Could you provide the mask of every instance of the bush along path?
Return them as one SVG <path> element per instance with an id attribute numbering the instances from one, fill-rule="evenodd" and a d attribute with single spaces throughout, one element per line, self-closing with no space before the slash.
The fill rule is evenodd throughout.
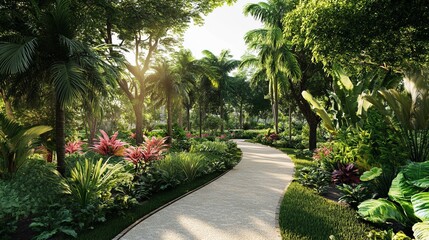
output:
<path id="1" fill-rule="evenodd" d="M 243 157 L 240 163 L 232 170 L 214 182 L 205 187 L 166 207 L 120 235 L 116 239 L 126 240 L 139 239 L 243 239 L 281 239 L 277 224 L 276 214 L 279 201 L 284 193 L 285 188 L 289 185 L 293 177 L 293 164 L 288 156 L 280 151 L 269 147 L 237 140 L 238 147 L 243 151 Z"/>

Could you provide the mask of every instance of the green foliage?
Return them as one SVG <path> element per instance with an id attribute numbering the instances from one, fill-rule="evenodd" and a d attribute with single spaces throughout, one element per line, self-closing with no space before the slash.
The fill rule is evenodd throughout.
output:
<path id="1" fill-rule="evenodd" d="M 388 120 L 392 113 L 399 124 L 400 135 L 403 142 L 406 146 L 409 154 L 409 158 L 413 161 L 420 162 L 427 161 L 429 154 L 429 130 L 429 122 L 427 118 L 429 114 L 429 94 L 428 90 L 429 82 L 429 70 L 425 69 L 410 69 L 405 72 L 404 83 L 405 91 L 401 92 L 395 89 L 380 90 L 377 95 L 369 96 L 368 95 L 363 98 L 373 104 Z M 394 123 L 390 122 L 392 126 Z"/>
<path id="2" fill-rule="evenodd" d="M 391 229 L 387 230 L 389 231 L 383 230 L 384 231 L 378 230 L 371 230 L 368 234 L 367 236 L 368 240 L 411 240 L 411 238 L 407 236 L 401 231 L 400 231 L 395 234 L 393 230 Z"/>
<path id="3" fill-rule="evenodd" d="M 178 157 L 181 168 L 185 176 L 185 181 L 191 181 L 202 174 L 202 171 L 204 167 L 204 157 L 201 155 L 185 153 L 179 153 L 174 157 Z"/>
<path id="4" fill-rule="evenodd" d="M 350 185 L 346 184 L 341 184 L 343 185 L 336 185 L 337 189 L 339 189 L 341 193 L 341 197 L 339 199 L 340 202 L 344 202 L 348 204 L 353 208 L 355 208 L 362 202 L 370 198 L 371 198 L 371 194 L 369 190 L 365 185 L 361 184 L 354 184 Z"/>
<path id="5" fill-rule="evenodd" d="M 365 172 L 360 176 L 360 180 L 365 182 L 370 181 L 380 176 L 382 173 L 383 172 L 381 168 L 375 167 L 374 167 L 369 170 Z"/>
<path id="6" fill-rule="evenodd" d="M 33 218 L 31 223 L 29 227 L 33 230 L 39 233 L 34 239 L 37 240 L 44 240 L 51 239 L 60 234 L 67 235 L 76 238 L 77 234 L 73 227 L 73 219 L 72 212 L 63 206 L 59 204 L 54 204 L 49 206 L 46 210 L 41 216 Z"/>
<path id="7" fill-rule="evenodd" d="M 349 208 L 338 204 L 315 194 L 310 190 L 293 181 L 286 191 L 280 207 L 279 223 L 283 239 L 294 239 L 298 240 L 319 239 L 329 239 L 329 235 L 334 235 L 343 240 L 366 239 L 365 232 L 369 230 L 369 226 L 359 221 L 355 216 L 355 212 Z"/>
<path id="8" fill-rule="evenodd" d="M 52 128 L 48 126 L 44 126 L 26 127 L 21 125 L 15 121 L 7 118 L 2 114 L 0 114 L 0 153 L 1 151 L 0 160 L 0 177 L 5 174 L 14 174 L 30 156 L 35 145 L 35 140 L 42 134 L 47 132 L 51 130 Z"/>
<path id="9" fill-rule="evenodd" d="M 192 145 L 190 151 L 191 152 L 208 152 L 221 154 L 226 153 L 226 152 L 228 148 L 227 144 L 224 142 L 216 142 L 206 141 L 201 143 Z"/>
<path id="10" fill-rule="evenodd" d="M 392 182 L 388 195 L 389 195 L 389 199 L 373 199 L 365 201 L 359 205 L 358 213 L 365 219 L 377 223 L 396 222 L 400 224 L 405 228 L 409 228 L 414 224 L 416 224 L 422 221 L 425 222 L 429 220 L 429 195 L 427 192 L 427 187 L 424 183 L 427 176 L 426 174 L 429 167 L 429 162 L 423 162 L 421 163 L 412 163 L 406 166 L 396 177 Z"/>
<path id="11" fill-rule="evenodd" d="M 85 161 L 79 161 L 71 171 L 70 178 L 65 179 L 66 193 L 70 194 L 73 199 L 83 208 L 84 208 L 92 204 L 100 204 L 104 201 L 109 200 L 111 196 L 111 190 L 119 183 L 121 179 L 118 179 L 116 174 L 124 168 L 121 164 L 109 165 L 108 161 L 104 162 L 104 164 L 102 158 L 95 163 L 88 159 L 83 160 Z"/>
<path id="12" fill-rule="evenodd" d="M 42 160 L 31 159 L 24 164 L 19 172 L 13 178 L 5 180 L 0 180 L 0 224 L 6 227 L 0 228 L 0 238 L 9 232 L 15 232 L 17 221 L 20 219 L 25 218 L 43 211 L 46 207 L 58 201 L 61 197 L 63 190 L 61 183 L 61 178 L 57 173 L 54 166 L 51 164 L 47 164 Z"/>
<path id="13" fill-rule="evenodd" d="M 299 170 L 296 176 L 296 180 L 301 184 L 312 189 L 318 193 L 318 194 L 322 194 L 326 192 L 330 182 L 331 182 L 331 173 L 323 169 L 319 166 L 311 166 L 309 167 L 304 167 Z"/>

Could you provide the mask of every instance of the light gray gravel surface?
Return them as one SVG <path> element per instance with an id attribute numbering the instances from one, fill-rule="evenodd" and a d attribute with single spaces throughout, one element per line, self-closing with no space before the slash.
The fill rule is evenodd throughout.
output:
<path id="1" fill-rule="evenodd" d="M 120 240 L 135 240 L 146 239 L 155 240 L 159 239 L 168 240 L 179 240 L 204 239 L 211 240 L 224 239 L 251 240 L 255 239 L 268 240 L 281 239 L 277 226 L 276 213 L 279 202 L 286 188 L 292 180 L 294 168 L 290 158 L 279 150 L 258 144 L 249 143 L 242 140 L 235 140 L 243 152 L 243 157 L 240 163 L 232 170 L 214 182 L 168 206 L 141 222 L 126 233 Z"/>

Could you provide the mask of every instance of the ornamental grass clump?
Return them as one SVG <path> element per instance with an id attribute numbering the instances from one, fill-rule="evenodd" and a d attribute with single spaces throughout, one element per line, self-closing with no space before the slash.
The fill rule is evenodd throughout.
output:
<path id="1" fill-rule="evenodd" d="M 101 132 L 102 136 L 99 136 L 99 142 L 95 144 L 92 148 L 94 151 L 102 155 L 107 156 L 123 156 L 125 152 L 125 145 L 126 143 L 121 141 L 117 139 L 118 133 L 119 132 L 114 133 L 111 138 L 108 135 L 105 131 L 101 130 L 100 129 L 100 134 Z"/>

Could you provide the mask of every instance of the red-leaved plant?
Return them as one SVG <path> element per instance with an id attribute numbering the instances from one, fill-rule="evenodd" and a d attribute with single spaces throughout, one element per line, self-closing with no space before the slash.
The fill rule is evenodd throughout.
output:
<path id="1" fill-rule="evenodd" d="M 360 175 L 359 170 L 353 163 L 350 163 L 346 164 L 339 164 L 337 169 L 332 172 L 332 181 L 336 184 L 342 184 L 340 183 L 349 184 L 356 184 L 360 182 Z"/>
<path id="2" fill-rule="evenodd" d="M 152 161 L 159 160 L 162 158 L 164 151 L 165 153 L 170 145 L 164 143 L 167 141 L 167 137 L 163 138 L 155 138 L 157 137 L 148 138 L 144 135 L 145 142 L 141 146 L 137 147 L 130 147 L 125 150 L 125 155 L 124 159 L 131 162 L 135 165 L 136 171 L 144 167 L 146 163 L 148 163 Z"/>
<path id="3" fill-rule="evenodd" d="M 82 147 L 80 147 L 84 144 L 83 142 L 78 140 L 79 141 L 73 141 L 66 143 L 65 148 L 65 153 L 67 154 L 71 154 L 75 153 L 82 154 Z"/>
<path id="4" fill-rule="evenodd" d="M 101 130 L 100 131 L 102 135 L 103 136 L 99 136 L 99 142 L 95 144 L 92 148 L 94 151 L 102 155 L 109 156 L 124 156 L 125 150 L 124 144 L 127 144 L 117 139 L 118 132 L 114 133 L 110 139 L 109 137 L 105 131 Z"/>

